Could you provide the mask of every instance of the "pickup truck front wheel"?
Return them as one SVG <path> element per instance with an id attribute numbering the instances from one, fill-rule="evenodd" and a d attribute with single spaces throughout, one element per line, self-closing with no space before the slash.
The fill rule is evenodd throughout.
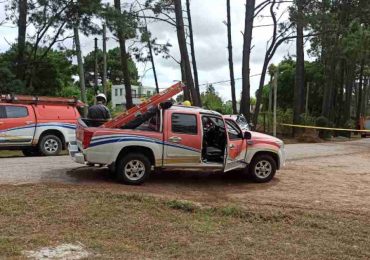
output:
<path id="1" fill-rule="evenodd" d="M 126 184 L 138 185 L 143 183 L 148 176 L 150 172 L 150 161 L 145 155 L 141 154 L 132 153 L 124 156 L 119 159 L 117 163 L 116 174 L 117 179 L 122 182 Z"/>
<path id="2" fill-rule="evenodd" d="M 266 154 L 260 154 L 262 155 L 257 155 L 252 161 L 250 166 L 249 167 L 249 173 L 255 182 L 262 183 L 268 182 L 274 177 L 277 168 L 275 160 L 270 155 Z"/>

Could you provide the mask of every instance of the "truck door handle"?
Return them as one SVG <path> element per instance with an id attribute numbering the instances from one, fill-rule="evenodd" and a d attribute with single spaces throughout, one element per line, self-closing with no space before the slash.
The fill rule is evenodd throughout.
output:
<path id="1" fill-rule="evenodd" d="M 235 149 L 235 145 L 234 144 L 230 144 L 229 147 L 231 149 Z"/>
<path id="2" fill-rule="evenodd" d="M 174 137 L 170 137 L 168 140 L 174 143 L 178 143 L 181 142 L 182 138 L 181 137 L 173 136 Z"/>
<path id="3" fill-rule="evenodd" d="M 27 121 L 24 123 L 28 124 L 28 125 L 33 123 L 33 121 Z"/>

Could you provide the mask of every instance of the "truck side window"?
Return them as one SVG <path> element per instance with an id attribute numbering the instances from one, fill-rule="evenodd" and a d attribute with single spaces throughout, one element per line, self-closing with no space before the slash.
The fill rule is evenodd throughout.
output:
<path id="1" fill-rule="evenodd" d="M 6 115 L 5 106 L 0 106 L 0 118 L 6 118 Z"/>
<path id="2" fill-rule="evenodd" d="M 241 139 L 242 139 L 242 133 L 239 128 L 238 128 L 234 122 L 227 120 L 226 119 L 226 124 L 228 133 L 230 140 Z"/>
<path id="3" fill-rule="evenodd" d="M 197 134 L 197 122 L 196 115 L 187 114 L 173 113 L 172 116 L 172 131 L 173 133 L 192 134 Z"/>
<path id="4" fill-rule="evenodd" d="M 27 117 L 28 115 L 28 111 L 26 107 L 20 106 L 5 106 L 5 107 L 7 118 L 18 118 Z"/>

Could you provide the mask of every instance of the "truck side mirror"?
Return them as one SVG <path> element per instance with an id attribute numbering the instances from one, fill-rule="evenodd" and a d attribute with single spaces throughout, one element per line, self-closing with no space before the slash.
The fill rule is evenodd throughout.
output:
<path id="1" fill-rule="evenodd" d="M 245 131 L 244 134 L 244 139 L 249 140 L 253 137 L 252 136 L 250 132 L 249 131 Z"/>

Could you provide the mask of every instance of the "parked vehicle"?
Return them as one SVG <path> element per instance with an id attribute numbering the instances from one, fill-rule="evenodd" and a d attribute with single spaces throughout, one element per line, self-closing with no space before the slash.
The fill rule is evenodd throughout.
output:
<path id="1" fill-rule="evenodd" d="M 50 156 L 59 154 L 61 150 L 67 148 L 68 143 L 75 140 L 76 122 L 80 115 L 76 107 L 84 105 L 75 99 L 63 98 L 1 95 L 0 102 L 0 149 L 22 150 L 23 154 L 27 156 L 38 155 L 43 155 Z"/>
<path id="2" fill-rule="evenodd" d="M 247 119 L 245 118 L 243 114 L 239 114 L 235 115 L 227 115 L 226 117 L 231 119 L 235 121 L 243 131 L 250 131 L 252 127 L 251 128 L 251 123 L 248 123 Z"/>
<path id="3" fill-rule="evenodd" d="M 194 107 L 175 105 L 171 106 L 168 102 L 162 102 L 166 96 L 161 93 L 152 97 L 152 101 L 124 114 L 100 127 L 88 127 L 82 119 L 78 121 L 76 133 L 77 143 L 71 143 L 69 147 L 72 158 L 78 163 L 106 165 L 114 172 L 119 180 L 127 184 L 142 184 L 153 169 L 177 169 L 188 170 L 192 169 L 207 170 L 217 170 L 225 172 L 237 169 L 248 169 L 255 181 L 260 182 L 266 182 L 272 179 L 278 169 L 284 165 L 285 161 L 284 145 L 282 141 L 266 135 L 261 135 L 247 131 L 243 132 L 233 119 L 225 119 L 217 112 Z M 124 121 L 130 116 L 130 121 Z M 139 113 L 145 109 L 146 113 Z M 123 125 L 116 125 L 119 121 Z"/>

